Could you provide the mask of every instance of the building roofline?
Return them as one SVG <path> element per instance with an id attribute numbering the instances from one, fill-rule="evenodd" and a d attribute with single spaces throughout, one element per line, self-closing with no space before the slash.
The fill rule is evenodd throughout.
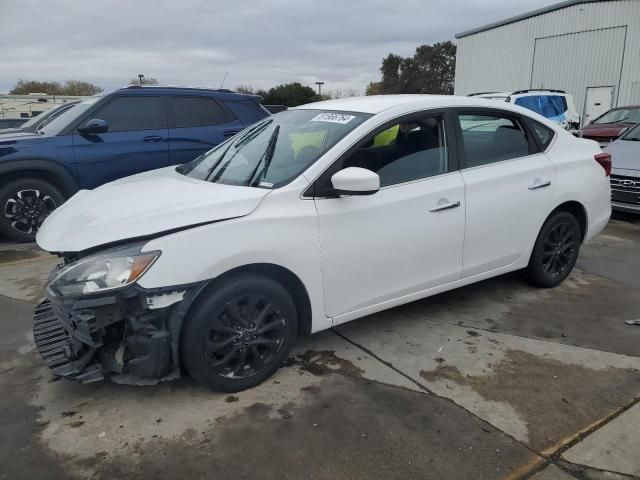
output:
<path id="1" fill-rule="evenodd" d="M 612 1 L 614 0 L 568 0 L 562 2 L 538 9 L 502 20 L 455 34 L 455 38 L 458 39 L 509 24 L 562 9 L 576 5 L 590 3 Z"/>

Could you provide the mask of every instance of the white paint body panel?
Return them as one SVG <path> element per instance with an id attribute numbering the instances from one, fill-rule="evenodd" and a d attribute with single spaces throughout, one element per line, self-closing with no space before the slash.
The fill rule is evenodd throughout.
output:
<path id="1" fill-rule="evenodd" d="M 335 100 L 305 106 L 300 108 L 369 112 L 375 115 L 353 130 L 294 181 L 276 190 L 218 185 L 181 176 L 169 168 L 125 179 L 76 196 L 48 219 L 38 236 L 38 244 L 48 250 L 77 252 L 107 243 L 196 224 L 204 225 L 160 235 L 146 243 L 142 251 L 161 250 L 161 256 L 138 282 L 144 288 L 172 287 L 213 279 L 235 268 L 256 264 L 273 264 L 287 269 L 301 280 L 309 296 L 312 312 L 312 332 L 346 321 L 526 266 L 541 224 L 555 207 L 568 200 L 582 203 L 587 213 L 587 240 L 605 227 L 610 214 L 610 188 L 603 170 L 592 157 L 601 150 L 595 142 L 575 138 L 556 125 L 527 110 L 506 103 L 491 106 L 531 117 L 555 130 L 555 139 L 545 153 L 388 187 L 368 196 L 315 199 L 303 196 L 311 183 L 360 139 L 388 121 L 415 111 L 460 106 L 487 107 L 487 100 L 459 97 L 415 96 L 386 96 Z M 444 202 L 461 202 L 459 207 L 431 213 L 430 208 Z M 551 187 L 532 191 L 527 187 L 537 180 L 551 180 Z"/>

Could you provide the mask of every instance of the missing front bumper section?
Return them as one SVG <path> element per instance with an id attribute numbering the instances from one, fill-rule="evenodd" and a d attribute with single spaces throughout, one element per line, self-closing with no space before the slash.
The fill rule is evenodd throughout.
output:
<path id="1" fill-rule="evenodd" d="M 119 383 L 148 384 L 180 377 L 177 344 L 182 319 L 176 302 L 165 302 L 171 304 L 160 309 L 157 301 L 154 309 L 150 309 L 147 293 L 133 289 L 118 295 L 72 300 L 45 300 L 36 308 L 33 327 L 35 343 L 45 363 L 55 375 L 87 383 L 101 380 L 108 377 Z M 178 296 L 171 292 L 159 292 L 172 298 L 182 300 L 183 292 Z"/>

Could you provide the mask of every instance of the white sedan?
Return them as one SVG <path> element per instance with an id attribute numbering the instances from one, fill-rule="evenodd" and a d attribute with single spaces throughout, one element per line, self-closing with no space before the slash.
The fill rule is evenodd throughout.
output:
<path id="1" fill-rule="evenodd" d="M 36 308 L 33 333 L 41 355 L 54 374 L 88 382 L 110 377 L 121 382 L 155 381 L 176 378 L 184 370 L 201 383 L 219 391 L 237 391 L 257 385 L 275 372 L 286 358 L 298 334 L 313 333 L 376 312 L 508 272 L 523 269 L 533 285 L 553 288 L 565 279 L 574 266 L 581 244 L 601 232 L 610 217 L 610 159 L 595 142 L 575 138 L 557 125 L 532 112 L 510 104 L 492 104 L 472 98 L 401 95 L 341 99 L 307 105 L 281 112 L 252 126 L 188 164 L 144 173 L 76 194 L 45 221 L 36 238 L 39 246 L 64 258 L 46 286 L 47 300 Z"/>

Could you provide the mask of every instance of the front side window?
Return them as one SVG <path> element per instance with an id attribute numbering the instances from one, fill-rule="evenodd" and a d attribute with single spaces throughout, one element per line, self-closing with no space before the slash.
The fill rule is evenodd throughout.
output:
<path id="1" fill-rule="evenodd" d="M 172 120 L 171 124 L 173 128 L 196 127 L 214 125 L 226 123 L 225 115 L 223 110 L 218 103 L 211 99 L 203 97 L 187 96 L 183 97 L 173 97 L 171 110 Z"/>
<path id="2" fill-rule="evenodd" d="M 294 109 L 278 113 L 252 126 L 189 163 L 178 167 L 178 172 L 197 179 L 225 184 L 266 188 L 277 188 L 289 182 L 298 176 L 351 131 L 368 119 L 371 115 L 363 113 Z"/>
<path id="3" fill-rule="evenodd" d="M 108 133 L 130 131 L 150 130 L 166 128 L 166 117 L 164 111 L 162 98 L 153 96 L 121 96 L 113 100 L 93 114 L 93 118 L 101 119 L 106 121 L 108 125 Z"/>
<path id="4" fill-rule="evenodd" d="M 510 117 L 491 114 L 459 114 L 459 119 L 465 155 L 466 167 L 474 167 L 530 155 L 530 150 L 526 130 L 520 121 Z"/>
<path id="5" fill-rule="evenodd" d="M 379 174 L 381 187 L 404 183 L 446 173 L 448 166 L 448 155 L 446 146 L 444 122 L 442 116 L 426 116 L 395 124 L 376 133 L 371 140 L 351 154 L 343 163 L 343 168 L 352 167 L 359 167 L 368 169 Z"/>

